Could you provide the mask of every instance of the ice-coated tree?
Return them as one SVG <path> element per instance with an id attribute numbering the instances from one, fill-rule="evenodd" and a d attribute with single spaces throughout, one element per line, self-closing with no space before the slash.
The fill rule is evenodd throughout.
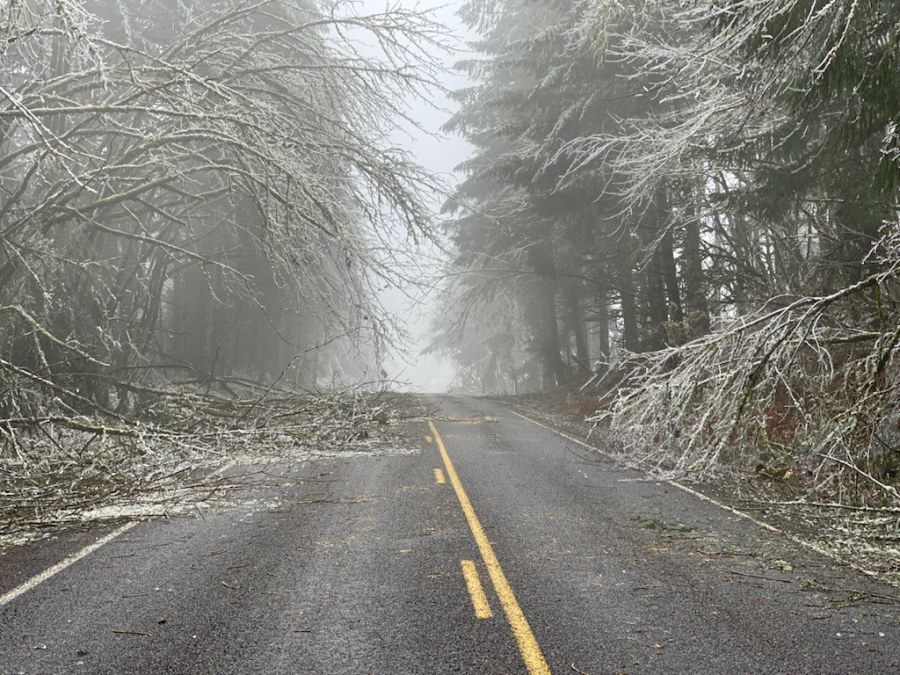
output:
<path id="1" fill-rule="evenodd" d="M 385 233 L 404 231 L 411 237 L 428 236 L 428 215 L 420 196 L 431 181 L 404 153 L 383 140 L 404 110 L 404 96 L 421 91 L 433 77 L 438 30 L 425 15 L 400 9 L 360 17 L 353 2 L 320 3 L 309 0 L 116 0 L 13 0 L 0 5 L 0 329 L 3 411 L 31 415 L 51 399 L 64 408 L 131 409 L 138 382 L 174 373 L 180 381 L 208 382 L 224 376 L 273 378 L 290 365 L 302 382 L 313 383 L 327 344 L 377 357 L 393 331 L 378 305 L 372 286 L 394 278 Z M 359 49 L 360 41 L 380 45 L 380 52 Z"/>

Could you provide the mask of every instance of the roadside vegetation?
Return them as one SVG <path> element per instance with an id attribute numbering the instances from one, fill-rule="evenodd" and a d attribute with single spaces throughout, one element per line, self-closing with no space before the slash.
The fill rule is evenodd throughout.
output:
<path id="1" fill-rule="evenodd" d="M 479 34 L 474 57 L 460 64 L 474 84 L 456 94 L 462 108 L 447 126 L 475 145 L 475 155 L 460 168 L 466 177 L 446 205 L 455 258 L 447 270 L 446 301 L 432 348 L 450 355 L 459 366 L 459 389 L 481 393 L 582 392 L 575 406 L 633 462 L 667 476 L 742 476 L 774 490 L 765 499 L 807 505 L 819 517 L 837 514 L 870 528 L 866 540 L 896 552 L 900 477 L 900 83 L 900 27 L 893 2 L 796 0 L 711 2 L 590 0 L 545 2 L 471 0 L 463 10 L 468 26 Z"/>
<path id="2" fill-rule="evenodd" d="M 436 189 L 433 179 L 387 140 L 410 102 L 433 84 L 441 47 L 441 29 L 422 14 L 397 8 L 360 16 L 358 3 L 305 0 L 6 0 L 0 8 L 0 534 L 69 519 L 79 510 L 133 501 L 195 499 L 216 488 L 204 474 L 249 443 L 261 454 L 289 447 L 361 445 L 382 405 L 362 392 L 383 389 L 382 358 L 403 333 L 379 302 L 378 289 L 405 281 L 404 246 L 432 236 L 426 198 Z"/>
<path id="3" fill-rule="evenodd" d="M 235 384 L 235 390 L 224 395 L 207 392 L 158 392 L 157 411 L 164 424 L 146 422 L 110 423 L 94 418 L 57 417 L 29 421 L 8 434 L 0 476 L 0 547 L 65 526 L 146 516 L 163 516 L 200 512 L 201 508 L 227 504 L 233 489 L 267 480 L 270 469 L 281 463 L 318 457 L 403 451 L 396 423 L 409 412 L 403 401 L 387 393 L 355 392 L 308 394 Z M 223 474 L 220 470 L 230 466 L 238 467 Z"/>

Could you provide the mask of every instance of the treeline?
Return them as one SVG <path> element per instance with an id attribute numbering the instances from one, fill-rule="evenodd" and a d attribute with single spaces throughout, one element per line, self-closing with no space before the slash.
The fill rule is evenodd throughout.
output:
<path id="1" fill-rule="evenodd" d="M 405 104 L 402 98 L 430 79 L 436 27 L 420 15 L 400 10 L 360 17 L 354 3 L 305 0 L 122 0 L 9 0 L 0 9 L 0 418 L 21 420 L 41 415 L 97 412 L 131 416 L 156 401 L 155 388 L 177 385 L 227 387 L 228 378 L 313 387 L 316 383 L 378 378 L 378 361 L 393 332 L 373 289 L 395 278 L 387 236 L 422 236 L 428 219 L 419 196 L 430 182 L 403 154 L 382 142 Z M 380 56 L 361 56 L 356 39 L 380 44 Z"/>
<path id="2" fill-rule="evenodd" d="M 460 168 L 465 177 L 446 207 L 454 256 L 447 299 L 434 347 L 450 354 L 459 366 L 461 387 L 491 392 L 537 390 L 598 377 L 613 363 L 638 362 L 634 355 L 665 353 L 808 298 L 826 297 L 859 286 L 811 324 L 775 343 L 746 338 L 745 371 L 753 377 L 733 376 L 755 397 L 782 348 L 803 351 L 803 340 L 836 340 L 834 349 L 816 353 L 834 366 L 877 352 L 879 387 L 893 362 L 900 295 L 895 282 L 900 174 L 900 23 L 893 0 L 682 1 L 678 0 L 471 0 L 460 15 L 479 36 L 473 57 L 459 64 L 474 84 L 455 93 L 461 108 L 447 126 L 475 145 L 475 155 Z M 717 372 L 739 373 L 734 363 L 706 364 L 711 370 L 691 374 L 701 381 Z M 682 354 L 663 358 L 666 374 L 687 358 Z"/>

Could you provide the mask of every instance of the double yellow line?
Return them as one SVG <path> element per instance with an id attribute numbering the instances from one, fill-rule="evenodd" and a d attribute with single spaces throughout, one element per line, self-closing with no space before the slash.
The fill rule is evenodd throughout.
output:
<path id="1" fill-rule="evenodd" d="M 429 420 L 429 426 L 442 458 L 447 476 L 454 489 L 479 550 L 518 646 L 529 675 L 550 675 L 551 671 L 523 612 L 517 600 L 479 520 L 468 496 L 463 487 L 441 437 L 433 422 Z"/>

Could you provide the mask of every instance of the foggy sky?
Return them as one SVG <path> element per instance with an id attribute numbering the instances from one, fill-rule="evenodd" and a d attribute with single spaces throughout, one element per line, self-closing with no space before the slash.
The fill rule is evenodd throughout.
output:
<path id="1" fill-rule="evenodd" d="M 430 171 L 445 176 L 450 187 L 456 180 L 452 169 L 468 158 L 472 147 L 463 139 L 441 133 L 440 129 L 455 109 L 455 104 L 437 90 L 434 94 L 434 105 L 426 105 L 419 101 L 410 101 L 409 115 L 423 127 L 424 132 L 404 125 L 404 132 L 396 134 L 392 139 L 395 144 L 409 150 L 421 165 Z M 390 290 L 382 293 L 382 301 L 391 312 L 405 318 L 415 342 L 405 357 L 396 354 L 390 358 L 386 367 L 390 377 L 410 382 L 415 389 L 430 392 L 439 392 L 447 390 L 454 376 L 453 367 L 445 361 L 420 354 L 428 340 L 427 332 L 435 299 L 426 299 L 427 306 L 413 307 L 405 295 L 398 290 Z M 462 52 L 466 48 L 465 40 L 470 38 L 455 13 L 464 0 L 363 0 L 359 6 L 359 12 L 373 12 L 384 11 L 386 7 L 432 10 L 434 19 L 446 25 L 456 37 L 456 48 Z M 466 86 L 466 80 L 455 72 L 448 73 L 443 84 L 451 90 Z M 463 52 L 442 57 L 448 68 L 465 56 Z M 436 214 L 444 198 L 436 197 L 433 206 Z M 437 254 L 425 251 L 425 256 Z"/>

